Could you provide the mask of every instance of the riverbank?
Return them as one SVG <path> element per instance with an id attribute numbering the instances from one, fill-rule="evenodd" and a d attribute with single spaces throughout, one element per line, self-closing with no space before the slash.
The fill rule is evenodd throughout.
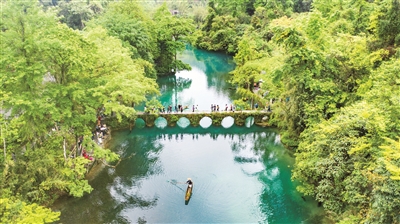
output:
<path id="1" fill-rule="evenodd" d="M 91 165 L 90 163 L 85 178 L 90 181 L 97 177 L 97 176 L 105 166 L 101 161 L 95 158 Z M 103 148 L 107 148 L 109 143 L 110 142 L 112 138 L 111 129 L 108 125 L 107 128 L 107 134 L 103 135 L 101 139 L 102 139 L 101 143 L 97 142 L 98 145 Z"/>

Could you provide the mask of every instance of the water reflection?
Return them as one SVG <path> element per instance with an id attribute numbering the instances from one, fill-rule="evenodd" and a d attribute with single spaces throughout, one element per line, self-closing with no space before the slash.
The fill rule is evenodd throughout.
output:
<path id="1" fill-rule="evenodd" d="M 226 84 L 228 83 L 220 80 L 229 80 L 229 76 L 227 76 L 226 71 L 230 71 L 234 69 L 234 64 L 231 57 L 224 54 L 212 53 L 202 50 L 192 48 L 188 45 L 187 49 L 182 56 L 182 61 L 201 67 L 206 74 L 214 74 L 211 76 L 207 76 L 207 86 L 210 88 L 216 88 L 217 92 L 226 92 L 226 88 L 227 89 L 232 87 Z M 194 56 L 196 60 L 193 60 L 193 56 Z M 204 66 L 198 64 L 202 63 Z M 215 55 L 218 54 L 218 56 Z"/>
<path id="2" fill-rule="evenodd" d="M 81 199 L 66 200 L 62 208 L 61 223 L 81 223 L 85 220 L 95 223 L 114 222 L 118 223 L 147 222 L 151 223 L 170 222 L 199 222 L 210 223 L 259 222 L 264 223 L 293 222 L 298 223 L 309 217 L 310 211 L 307 204 L 295 190 L 295 185 L 291 182 L 289 165 L 293 162 L 280 143 L 276 143 L 277 135 L 274 131 L 258 128 L 240 128 L 236 126 L 229 129 L 214 127 L 207 133 L 198 132 L 204 128 L 167 128 L 161 132 L 154 128 L 144 128 L 139 130 L 114 132 L 111 146 L 123 159 L 116 169 L 105 167 L 99 176 L 90 183 L 95 189 L 92 193 Z M 186 185 L 179 182 L 185 182 L 187 177 L 191 177 L 196 185 L 193 189 L 193 194 L 189 204 L 185 207 L 184 200 Z"/>
<path id="3" fill-rule="evenodd" d="M 210 53 L 210 52 L 194 49 L 188 46 L 186 51 L 179 55 L 179 57 L 182 61 L 191 65 L 192 69 L 191 71 L 180 71 L 173 76 L 161 77 L 157 81 L 161 90 L 161 95 L 159 99 L 164 105 L 166 107 L 171 105 L 173 109 L 176 105 L 188 106 L 190 109 L 194 104 L 198 109 L 200 111 L 208 111 L 211 104 L 217 104 L 221 106 L 227 104 L 232 104 L 233 99 L 237 99 L 235 90 L 227 81 L 229 78 L 229 72 L 234 69 L 234 65 L 231 60 L 231 57 L 223 54 Z M 193 83 L 197 83 L 194 85 L 190 85 Z"/>

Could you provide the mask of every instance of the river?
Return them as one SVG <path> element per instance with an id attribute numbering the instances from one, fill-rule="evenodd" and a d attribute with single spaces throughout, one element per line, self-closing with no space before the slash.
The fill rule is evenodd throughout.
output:
<path id="1" fill-rule="evenodd" d="M 94 189 L 92 193 L 80 198 L 63 199 L 56 207 L 62 212 L 60 222 L 65 223 L 277 223 L 321 223 L 321 210 L 311 198 L 304 198 L 296 190 L 296 183 L 291 180 L 291 170 L 294 160 L 280 142 L 280 137 L 276 129 L 256 127 L 238 127 L 234 125 L 229 128 L 211 126 L 207 128 L 195 127 L 135 128 L 131 130 L 114 131 L 109 147 L 120 155 L 123 159 L 116 169 L 105 167 L 90 182 Z M 234 91 L 226 81 L 229 77 L 229 73 L 234 67 L 230 57 L 223 54 L 208 52 L 189 48 L 180 55 L 180 59 L 192 66 L 193 70 L 179 72 L 175 77 L 164 77 L 159 80 L 162 95 L 159 99 L 166 105 L 198 105 L 198 110 L 209 110 L 211 104 L 228 105 L 236 98 Z M 192 198 L 185 203 L 184 198 L 186 187 L 184 183 L 189 176 L 194 182 Z"/>

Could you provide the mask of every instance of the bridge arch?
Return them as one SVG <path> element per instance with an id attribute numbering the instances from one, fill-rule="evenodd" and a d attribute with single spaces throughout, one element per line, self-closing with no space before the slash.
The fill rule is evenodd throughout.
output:
<path id="1" fill-rule="evenodd" d="M 225 128 L 229 128 L 233 126 L 234 124 L 235 119 L 231 116 L 226 116 L 221 122 L 221 126 L 223 126 Z"/>
<path id="2" fill-rule="evenodd" d="M 200 120 L 199 125 L 205 129 L 209 128 L 212 124 L 212 119 L 210 117 L 206 116 L 204 117 Z"/>
<path id="3" fill-rule="evenodd" d="M 146 126 L 146 122 L 141 118 L 137 118 L 135 121 L 135 128 L 144 128 Z"/>
<path id="4" fill-rule="evenodd" d="M 245 122 L 245 126 L 248 128 L 251 128 L 249 127 L 253 126 L 254 122 L 254 117 L 252 116 L 250 116 L 246 118 Z"/>
<path id="5" fill-rule="evenodd" d="M 154 121 L 156 127 L 160 129 L 164 129 L 168 124 L 168 121 L 163 117 L 158 117 L 157 119 L 156 117 L 155 123 Z"/>
<path id="6" fill-rule="evenodd" d="M 188 127 L 191 123 L 189 119 L 185 117 L 182 117 L 178 119 L 177 123 L 176 123 L 179 127 L 184 128 Z"/>

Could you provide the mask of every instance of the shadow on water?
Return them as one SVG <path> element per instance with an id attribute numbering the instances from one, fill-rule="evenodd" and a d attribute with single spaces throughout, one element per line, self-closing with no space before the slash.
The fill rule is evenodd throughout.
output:
<path id="1" fill-rule="evenodd" d="M 171 183 L 171 184 L 179 189 L 183 192 L 185 192 L 185 189 L 182 188 L 177 185 L 178 184 L 185 184 L 183 183 L 176 182 L 178 181 L 176 180 L 172 179 L 174 180 L 168 181 L 167 182 Z"/>

